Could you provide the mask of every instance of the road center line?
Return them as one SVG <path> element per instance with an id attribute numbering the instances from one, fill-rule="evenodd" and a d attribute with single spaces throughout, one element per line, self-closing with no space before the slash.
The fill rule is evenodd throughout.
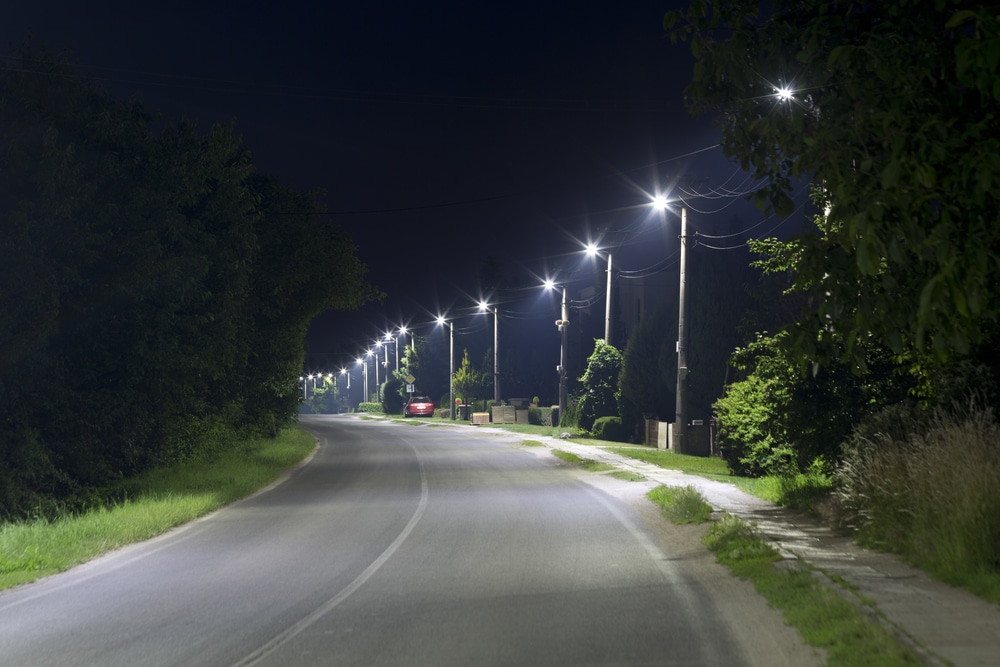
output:
<path id="1" fill-rule="evenodd" d="M 233 665 L 233 667 L 249 667 L 255 665 L 306 630 L 347 599 L 370 579 L 395 553 L 402 545 L 411 533 L 425 512 L 428 500 L 428 482 L 424 462 L 417 449 L 408 439 L 400 439 L 414 452 L 419 466 L 421 482 L 421 494 L 419 503 L 412 517 L 404 528 L 391 544 L 355 579 L 335 596 L 311 613 Z"/>

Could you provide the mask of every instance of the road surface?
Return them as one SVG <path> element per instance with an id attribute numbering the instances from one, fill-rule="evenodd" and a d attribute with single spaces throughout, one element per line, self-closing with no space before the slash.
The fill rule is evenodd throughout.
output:
<path id="1" fill-rule="evenodd" d="M 307 416 L 300 421 L 320 441 L 316 455 L 278 486 L 152 541 L 121 550 L 66 573 L 0 594 L 0 665 L 217 665 L 221 666 L 370 665 L 817 665 L 817 657 L 746 584 L 729 576 L 698 543 L 699 528 L 670 526 L 642 496 L 648 486 L 590 473 L 562 463 L 543 448 L 520 448 L 513 439 L 464 428 L 384 423 L 343 416 Z"/>

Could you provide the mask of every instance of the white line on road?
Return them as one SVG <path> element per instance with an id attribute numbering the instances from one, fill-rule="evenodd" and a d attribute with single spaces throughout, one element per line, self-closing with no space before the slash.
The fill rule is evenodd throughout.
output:
<path id="1" fill-rule="evenodd" d="M 401 440 L 413 450 L 419 466 L 421 482 L 421 496 L 416 510 L 408 523 L 396 538 L 377 559 L 370 564 L 361 574 L 335 596 L 311 613 L 233 665 L 233 667 L 252 667 L 306 630 L 343 602 L 368 581 L 395 553 L 402 545 L 416 526 L 425 511 L 428 500 L 428 483 L 424 462 L 415 446 L 403 437 Z"/>

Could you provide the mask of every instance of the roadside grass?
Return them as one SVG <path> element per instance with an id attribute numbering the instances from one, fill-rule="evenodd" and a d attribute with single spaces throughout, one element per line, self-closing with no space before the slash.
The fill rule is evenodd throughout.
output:
<path id="1" fill-rule="evenodd" d="M 843 597 L 832 586 L 820 582 L 812 571 L 801 567 L 787 568 L 777 566 L 781 556 L 759 536 L 752 525 L 728 514 L 711 525 L 703 541 L 716 555 L 717 561 L 726 566 L 736 575 L 753 583 L 757 592 L 783 613 L 788 624 L 796 628 L 807 644 L 824 649 L 829 667 L 891 667 L 923 664 L 919 657 L 881 625 L 873 622 L 863 611 Z"/>
<path id="2" fill-rule="evenodd" d="M 521 441 L 521 445 L 527 447 L 544 447 L 544 443 L 537 440 L 529 439 Z"/>
<path id="3" fill-rule="evenodd" d="M 863 611 L 843 597 L 830 585 L 824 584 L 809 570 L 798 564 L 791 568 L 778 566 L 781 556 L 756 530 L 754 526 L 727 513 L 709 526 L 703 542 L 716 556 L 717 562 L 726 566 L 735 575 L 753 583 L 755 590 L 784 615 L 786 622 L 797 630 L 808 645 L 824 650 L 828 667 L 894 667 L 923 664 L 918 656 L 879 624 L 873 622 Z M 702 523 L 710 520 L 712 509 L 694 487 L 675 487 L 659 486 L 646 494 L 649 499 L 660 506 L 664 515 L 676 524 Z"/>
<path id="4" fill-rule="evenodd" d="M 661 485 L 656 487 L 647 493 L 647 498 L 660 506 L 662 514 L 676 524 L 703 523 L 709 520 L 713 510 L 705 501 L 704 497 L 695 489 L 689 486 L 681 487 L 673 487 Z"/>
<path id="5" fill-rule="evenodd" d="M 612 465 L 605 463 L 583 458 L 571 453 L 561 450 L 553 449 L 552 452 L 556 457 L 568 462 L 578 465 L 591 472 L 601 472 L 610 471 L 616 469 Z"/>
<path id="6" fill-rule="evenodd" d="M 82 514 L 66 516 L 52 520 L 41 519 L 0 525 L 0 590 L 60 572 L 122 546 L 149 539 L 251 494 L 276 480 L 283 470 L 302 461 L 315 447 L 315 439 L 298 427 L 284 430 L 276 439 L 244 441 L 215 457 L 153 470 L 129 482 L 126 488 L 126 500 L 115 505 Z"/>
<path id="7" fill-rule="evenodd" d="M 678 454 L 670 451 L 656 449 L 646 446 L 619 446 L 607 447 L 608 451 L 624 456 L 648 462 L 663 468 L 676 470 L 733 485 L 751 495 L 787 507 L 812 512 L 818 500 L 828 497 L 833 492 L 833 479 L 818 472 L 787 477 L 774 476 L 759 478 L 747 478 L 733 475 L 723 459 L 715 457 L 701 457 Z"/>
<path id="8" fill-rule="evenodd" d="M 646 481 L 647 478 L 644 475 L 630 471 L 622 470 L 616 470 L 608 473 L 608 475 L 625 481 L 636 482 Z"/>

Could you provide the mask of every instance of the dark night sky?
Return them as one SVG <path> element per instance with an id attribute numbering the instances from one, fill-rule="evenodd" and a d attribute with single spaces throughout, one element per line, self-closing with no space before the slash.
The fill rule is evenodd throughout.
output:
<path id="1" fill-rule="evenodd" d="M 356 313 L 326 314 L 315 323 L 307 340 L 311 366 L 334 366 L 341 350 L 358 348 L 385 326 L 429 321 L 431 312 L 468 308 L 479 294 L 477 275 L 486 255 L 493 256 L 511 280 L 560 271 L 563 280 L 592 280 L 593 271 L 580 270 L 579 243 L 607 228 L 630 230 L 607 238 L 628 244 L 618 249 L 620 267 L 646 266 L 676 249 L 676 229 L 648 216 L 645 194 L 682 180 L 701 189 L 723 185 L 735 172 L 714 146 L 719 139 L 706 119 L 693 119 L 683 107 L 682 92 L 692 73 L 686 45 L 673 46 L 663 33 L 661 16 L 679 0 L 571 2 L 518 1 L 489 5 L 472 2 L 406 3 L 369 2 L 285 3 L 193 3 L 63 3 L 40 0 L 8 8 L 0 25 L 0 53 L 28 37 L 57 52 L 68 50 L 84 71 L 101 78 L 116 95 L 138 94 L 148 107 L 170 121 L 186 115 L 205 129 L 213 122 L 234 120 L 258 167 L 297 188 L 323 188 L 330 219 L 351 233 L 374 283 L 390 295 L 385 302 Z M 727 231 L 757 223 L 761 216 L 746 205 L 706 200 L 691 205 L 706 212 L 691 218 L 702 229 Z"/>

